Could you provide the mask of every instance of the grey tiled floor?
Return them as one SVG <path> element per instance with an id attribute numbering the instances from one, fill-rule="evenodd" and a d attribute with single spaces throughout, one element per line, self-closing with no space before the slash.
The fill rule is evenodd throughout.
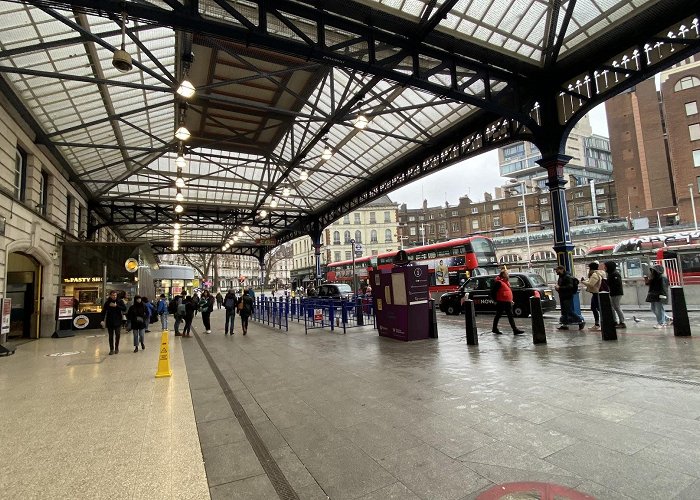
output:
<path id="1" fill-rule="evenodd" d="M 293 323 L 288 333 L 252 323 L 248 336 L 225 337 L 222 332 L 223 313 L 213 312 L 213 334 L 200 337 L 299 498 L 377 499 L 381 498 L 468 499 L 498 484 L 523 481 L 551 482 L 576 489 L 599 498 L 697 498 L 700 485 L 700 352 L 697 338 L 674 338 L 671 331 L 654 331 L 650 319 L 632 325 L 614 342 L 602 342 L 599 332 L 554 332 L 554 318 L 547 319 L 549 344 L 535 347 L 529 337 L 498 336 L 482 333 L 477 348 L 465 345 L 463 317 L 439 317 L 440 339 L 406 343 L 380 338 L 368 327 L 343 333 L 315 330 L 305 335 L 302 326 Z M 251 462 L 250 450 L 220 389 L 195 339 L 182 339 L 193 398 L 213 498 L 272 498 L 274 490 L 264 473 Z M 481 332 L 487 330 L 491 317 L 478 317 Z"/>
<path id="2" fill-rule="evenodd" d="M 488 488 L 508 482 L 533 481 L 556 483 L 604 499 L 700 499 L 700 352 L 698 337 L 674 338 L 671 331 L 652 330 L 650 318 L 631 325 L 615 342 L 602 342 L 599 332 L 554 332 L 554 318 L 547 319 L 548 345 L 534 346 L 529 336 L 480 334 L 480 346 L 466 346 L 462 317 L 439 317 L 440 338 L 406 344 L 378 337 L 369 326 L 345 334 L 316 330 L 307 334 L 295 323 L 287 333 L 252 323 L 248 335 L 223 336 L 223 310 L 212 315 L 213 334 L 199 337 L 296 496 L 303 499 L 473 499 Z M 0 361 L 0 415 L 8 432 L 0 443 L 0 496 L 11 498 L 239 498 L 248 500 L 277 498 L 277 494 L 196 339 L 172 338 L 173 378 L 153 379 L 157 359 L 154 336 L 144 353 L 105 357 L 106 337 L 81 337 L 70 339 L 45 339 L 20 346 L 17 354 Z M 77 350 L 78 355 L 50 359 L 46 353 Z M 479 317 L 480 332 L 487 330 L 491 317 Z M 700 325 L 695 317 L 691 322 L 700 335 Z"/>

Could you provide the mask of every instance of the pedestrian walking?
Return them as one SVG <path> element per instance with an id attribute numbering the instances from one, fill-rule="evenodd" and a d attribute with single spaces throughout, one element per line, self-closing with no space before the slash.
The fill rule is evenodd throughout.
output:
<path id="1" fill-rule="evenodd" d="M 241 324 L 243 335 L 247 335 L 248 323 L 249 318 L 252 314 L 254 309 L 254 303 L 253 299 L 250 295 L 250 290 L 248 290 L 240 297 L 237 306 L 241 321 Z"/>
<path id="2" fill-rule="evenodd" d="M 147 297 L 143 296 L 141 298 L 146 308 L 146 325 L 145 332 L 150 334 L 149 325 L 157 321 L 157 314 L 156 310 L 154 306 Z"/>
<path id="3" fill-rule="evenodd" d="M 659 265 L 652 265 L 649 270 L 649 274 L 645 276 L 645 282 L 648 286 L 648 291 L 646 301 L 650 303 L 651 309 L 655 316 L 657 321 L 656 329 L 664 328 L 674 321 L 673 319 L 665 313 L 664 304 L 668 303 L 668 280 L 664 273 L 663 267 Z"/>
<path id="4" fill-rule="evenodd" d="M 225 326 L 225 335 L 234 335 L 234 329 L 235 317 L 238 300 L 233 290 L 229 289 L 226 295 L 223 299 L 223 304 L 225 308 L 226 315 Z"/>
<path id="5" fill-rule="evenodd" d="M 202 320 L 206 335 L 211 333 L 210 316 L 215 304 L 215 300 L 208 290 L 205 290 L 202 294 L 198 307 L 200 312 L 202 313 Z"/>
<path id="6" fill-rule="evenodd" d="M 167 302 L 165 294 L 161 294 L 157 306 L 156 310 L 161 322 L 162 331 L 168 331 L 168 324 L 169 306 Z"/>
<path id="7" fill-rule="evenodd" d="M 555 287 L 559 295 L 561 311 L 559 330 L 568 330 L 568 324 L 573 323 L 577 323 L 580 331 L 585 327 L 585 323 L 584 319 L 581 315 L 574 311 L 573 305 L 574 297 L 578 292 L 579 283 L 577 279 L 567 272 L 565 266 L 559 265 L 554 269 L 559 278 Z"/>
<path id="8" fill-rule="evenodd" d="M 195 292 L 192 298 L 192 302 L 194 307 L 194 315 L 196 316 L 199 311 L 199 303 L 201 299 L 199 293 Z"/>
<path id="9" fill-rule="evenodd" d="M 217 308 L 220 309 L 222 308 L 223 301 L 224 299 L 220 291 L 216 293 L 216 300 Z"/>
<path id="10" fill-rule="evenodd" d="M 119 351 L 120 334 L 122 325 L 122 318 L 127 309 L 123 300 L 118 299 L 118 295 L 116 290 L 112 290 L 104 304 L 102 310 L 102 326 L 108 328 L 109 346 L 110 348 L 109 355 L 117 354 Z"/>
<path id="11" fill-rule="evenodd" d="M 615 326 L 622 329 L 626 328 L 624 314 L 621 307 L 621 301 L 624 294 L 622 277 L 617 268 L 616 262 L 612 261 L 606 261 L 605 265 L 607 277 L 607 284 L 609 289 L 612 306 L 618 317 L 618 321 Z"/>
<path id="12" fill-rule="evenodd" d="M 182 333 L 179 328 L 183 325 L 185 318 L 186 311 L 185 304 L 186 292 L 183 291 L 182 294 L 177 296 L 172 299 L 169 305 L 169 310 L 174 316 L 175 321 L 174 324 L 175 336 L 182 336 Z"/>
<path id="13" fill-rule="evenodd" d="M 192 297 L 187 296 L 183 304 L 179 306 L 184 309 L 184 327 L 182 335 L 184 337 L 191 337 L 191 327 L 194 316 L 195 310 L 195 306 Z"/>
<path id="14" fill-rule="evenodd" d="M 144 334 L 147 322 L 147 305 L 142 300 L 142 296 L 136 295 L 134 299 L 134 304 L 127 310 L 127 321 L 130 322 L 133 334 L 134 352 L 138 352 L 139 342 L 142 349 L 145 349 L 144 338 Z"/>
<path id="15" fill-rule="evenodd" d="M 594 325 L 590 330 L 600 330 L 600 320 L 599 293 L 605 277 L 605 273 L 599 269 L 599 262 L 591 262 L 589 265 L 588 279 L 583 279 L 582 282 L 588 292 L 592 294 L 591 303 L 591 308 L 594 318 Z"/>
<path id="16" fill-rule="evenodd" d="M 498 323 L 504 312 L 507 316 L 514 335 L 520 335 L 525 332 L 517 328 L 514 319 L 512 307 L 513 305 L 513 295 L 509 280 L 508 270 L 503 269 L 494 280 L 491 290 L 491 296 L 496 302 L 497 307 L 496 311 L 496 315 L 493 322 L 492 333 L 499 334 L 503 333 L 498 328 Z"/>

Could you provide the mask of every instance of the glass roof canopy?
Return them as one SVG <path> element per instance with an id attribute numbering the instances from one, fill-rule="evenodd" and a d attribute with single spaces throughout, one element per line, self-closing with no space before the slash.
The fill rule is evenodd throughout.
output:
<path id="1" fill-rule="evenodd" d="M 181 222 L 180 246 L 199 245 L 219 247 L 247 228 L 239 240 L 253 245 L 266 238 L 282 241 L 307 232 L 317 220 L 325 224 L 380 194 L 376 185 L 396 187 L 464 157 L 514 139 L 517 132 L 540 125 L 532 112 L 541 96 L 528 96 L 520 89 L 541 71 L 562 73 L 561 87 L 580 72 L 580 60 L 602 50 L 597 64 L 608 65 L 615 52 L 608 46 L 619 37 L 617 52 L 631 47 L 631 34 L 622 35 L 620 27 L 675 8 L 667 23 L 676 22 L 693 2 L 662 0 L 564 0 L 558 8 L 545 0 L 365 0 L 329 2 L 322 13 L 312 2 L 278 0 L 273 13 L 254 1 L 201 0 L 197 17 L 174 1 L 101 1 L 46 1 L 0 2 L 0 74 L 61 161 L 65 163 L 105 224 L 114 224 L 125 238 L 170 244 L 175 223 Z M 113 53 L 121 44 L 121 8 L 129 16 L 125 48 L 134 61 L 132 70 L 123 74 L 112 66 Z M 183 214 L 174 213 L 178 154 L 185 156 Z M 185 75 L 198 89 L 194 98 L 185 101 L 174 92 Z M 172 133 L 182 122 L 192 133 L 191 139 L 180 144 Z M 122 216 L 127 208 L 137 206 L 142 220 Z M 354 126 L 359 114 L 369 120 L 364 130 Z M 459 144 L 459 153 L 443 151 L 452 144 Z M 266 20 L 264 36 L 259 30 L 262 17 Z"/>

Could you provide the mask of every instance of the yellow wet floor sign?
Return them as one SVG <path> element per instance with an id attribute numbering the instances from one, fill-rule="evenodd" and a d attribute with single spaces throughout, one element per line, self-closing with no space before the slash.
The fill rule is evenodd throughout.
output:
<path id="1" fill-rule="evenodd" d="M 172 376 L 172 373 L 170 365 L 169 350 L 168 342 L 169 342 L 169 330 L 163 330 L 161 337 L 161 341 L 158 365 L 157 371 L 155 375 L 156 378 L 164 377 L 168 377 Z"/>

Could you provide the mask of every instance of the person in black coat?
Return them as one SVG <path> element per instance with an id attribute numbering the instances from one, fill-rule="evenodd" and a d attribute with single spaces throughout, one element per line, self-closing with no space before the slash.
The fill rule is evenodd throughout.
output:
<path id="1" fill-rule="evenodd" d="M 559 294 L 561 313 L 559 330 L 568 330 L 568 324 L 574 322 L 579 324 L 579 331 L 585 327 L 585 322 L 583 317 L 575 312 L 573 308 L 574 295 L 578 293 L 578 288 L 575 283 L 574 279 L 571 274 L 567 272 L 565 267 L 560 265 L 556 267 L 555 271 L 558 276 L 558 281 L 555 287 Z"/>
<path id="2" fill-rule="evenodd" d="M 182 336 L 185 337 L 191 337 L 191 327 L 192 323 L 195 313 L 196 308 L 193 300 L 191 296 L 187 296 L 185 300 L 185 314 L 184 319 L 185 323 Z"/>
<path id="3" fill-rule="evenodd" d="M 229 289 L 224 298 L 223 301 L 226 313 L 225 328 L 225 335 L 233 335 L 234 331 L 235 317 L 238 300 L 233 290 Z"/>
<path id="4" fill-rule="evenodd" d="M 607 280 L 612 306 L 618 317 L 619 321 L 616 325 L 616 328 L 626 328 L 624 314 L 621 308 L 621 300 L 624 295 L 622 278 L 614 261 L 609 261 L 605 263 L 607 275 Z"/>
<path id="5" fill-rule="evenodd" d="M 123 300 L 117 298 L 117 291 L 114 290 L 110 292 L 108 299 L 105 302 L 102 309 L 102 318 L 103 316 L 102 326 L 108 328 L 109 344 L 110 348 L 109 355 L 115 354 L 119 352 L 120 333 L 122 322 L 122 316 L 126 310 L 126 306 Z"/>
<path id="6" fill-rule="evenodd" d="M 133 334 L 134 352 L 138 352 L 139 341 L 142 349 L 145 349 L 144 338 L 144 333 L 149 320 L 147 303 L 144 303 L 141 296 L 137 295 L 134 298 L 134 304 L 127 310 L 127 319 L 131 326 Z"/>
<path id="7" fill-rule="evenodd" d="M 240 305 L 238 310 L 241 320 L 242 329 L 243 335 L 247 335 L 248 321 L 254 310 L 254 301 L 247 290 L 239 299 L 239 303 Z"/>

